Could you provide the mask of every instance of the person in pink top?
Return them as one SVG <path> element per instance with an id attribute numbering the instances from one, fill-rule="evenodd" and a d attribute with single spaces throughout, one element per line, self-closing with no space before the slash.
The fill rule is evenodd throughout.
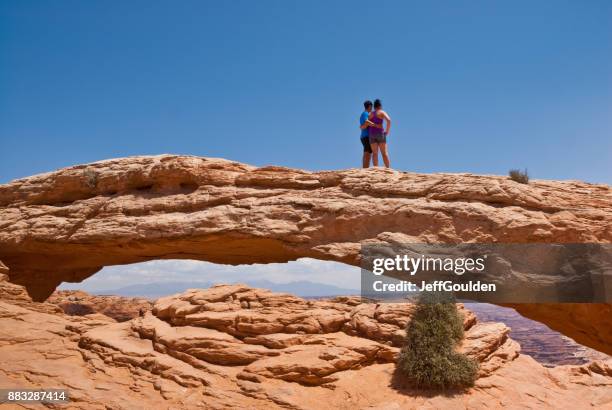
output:
<path id="1" fill-rule="evenodd" d="M 374 102 L 374 111 L 371 112 L 369 116 L 369 120 L 376 125 L 368 128 L 368 135 L 372 153 L 372 160 L 373 166 L 378 166 L 378 152 L 381 152 L 385 167 L 390 168 L 390 162 L 387 147 L 387 142 L 386 140 L 389 134 L 391 125 L 391 120 L 388 114 L 382 110 L 382 102 L 378 98 Z M 384 132 L 383 129 L 383 119 L 385 123 Z"/>

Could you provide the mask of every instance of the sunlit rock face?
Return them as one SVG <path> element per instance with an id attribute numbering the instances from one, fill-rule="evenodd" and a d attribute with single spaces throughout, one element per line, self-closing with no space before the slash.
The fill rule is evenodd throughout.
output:
<path id="1" fill-rule="evenodd" d="M 147 311 L 151 309 L 153 304 L 150 300 L 142 298 L 131 298 L 109 295 L 93 295 L 86 292 L 75 290 L 61 290 L 53 293 L 46 302 L 59 306 L 65 314 L 75 316 L 82 316 L 94 313 L 99 313 L 107 316 L 119 322 L 126 321 L 142 315 Z"/>
<path id="2" fill-rule="evenodd" d="M 8 267 L 11 282 L 25 285 L 31 297 L 39 301 L 46 299 L 62 281 L 78 282 L 100 270 L 103 266 L 166 258 L 185 258 L 230 264 L 284 262 L 301 257 L 309 257 L 358 265 L 361 245 L 371 243 L 423 242 L 428 243 L 612 243 L 612 192 L 609 186 L 576 182 L 534 181 L 527 185 L 517 183 L 504 177 L 463 174 L 419 174 L 380 169 L 310 172 L 279 167 L 255 167 L 221 159 L 163 155 L 151 157 L 129 157 L 76 166 L 0 185 L 0 258 Z M 586 345 L 612 354 L 611 324 L 603 319 L 608 305 L 590 307 L 586 316 L 566 314 L 573 307 L 549 305 L 533 309 L 526 305 L 522 312 L 531 315 Z M 572 324 L 554 327 L 561 316 Z M 594 333 L 592 325 L 594 321 L 605 328 Z"/>
<path id="3" fill-rule="evenodd" d="M 414 308 L 412 304 L 373 304 L 352 296 L 313 301 L 241 285 L 220 285 L 207 289 L 196 289 L 157 300 L 152 309 L 133 319 L 120 323 L 98 313 L 71 317 L 60 310 L 53 313 L 39 308 L 50 303 L 23 302 L 19 306 L 4 296 L 0 285 L 0 381 L 1 386 L 35 387 L 50 386 L 69 389 L 73 408 L 109 408 L 124 409 L 169 408 L 338 409 L 361 408 L 461 408 L 531 407 L 563 408 L 572 402 L 572 408 L 604 408 L 612 404 L 612 362 L 598 361 L 581 366 L 565 366 L 547 369 L 529 357 L 520 354 L 520 346 L 508 336 L 509 328 L 501 323 L 479 323 L 471 312 L 458 305 L 464 319 L 465 337 L 458 349 L 479 363 L 479 377 L 474 388 L 451 394 L 419 393 L 397 383 L 394 375 L 395 361 Z"/>

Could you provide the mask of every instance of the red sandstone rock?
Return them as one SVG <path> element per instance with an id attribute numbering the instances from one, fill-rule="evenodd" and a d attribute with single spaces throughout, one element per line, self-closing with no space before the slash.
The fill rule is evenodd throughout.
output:
<path id="1" fill-rule="evenodd" d="M 380 169 L 309 172 L 279 167 L 258 168 L 226 160 L 181 156 L 163 155 L 152 157 L 132 157 L 76 166 L 0 185 L 0 258 L 10 269 L 10 281 L 25 285 L 36 300 L 45 300 L 62 281 L 78 282 L 93 274 L 106 265 L 138 262 L 159 258 L 189 258 L 229 264 L 283 262 L 302 257 L 311 257 L 357 264 L 361 244 L 374 242 L 487 243 L 612 243 L 612 190 L 609 186 L 575 182 L 534 181 L 525 186 L 503 177 L 466 174 L 419 174 Z M 580 315 L 572 315 L 573 305 L 545 305 L 523 305 L 520 312 L 543 322 L 588 346 L 612 354 L 612 324 L 606 318 L 610 305 L 585 306 Z M 368 319 L 360 322 L 368 332 Z M 374 331 L 387 332 L 385 325 Z"/>
<path id="2" fill-rule="evenodd" d="M 612 406 L 612 362 L 600 361 L 581 366 L 562 366 L 550 369 L 519 353 L 519 346 L 508 337 L 508 327 L 498 323 L 480 323 L 464 309 L 466 336 L 459 350 L 480 362 L 479 378 L 472 389 L 451 395 L 418 393 L 395 383 L 393 376 L 394 363 L 399 349 L 395 338 L 410 320 L 412 306 L 405 304 L 374 305 L 360 302 L 358 298 L 312 301 L 238 285 L 191 291 L 159 300 L 145 316 L 119 324 L 102 315 L 72 316 L 35 310 L 37 303 L 16 305 L 14 300 L 0 300 L 0 386 L 27 388 L 46 386 L 68 389 L 72 398 L 71 408 L 159 409 L 182 408 L 324 409 L 391 408 L 604 408 Z M 201 319 L 219 314 L 231 315 L 235 322 Z M 262 326 L 240 327 L 242 322 L 253 324 L 261 321 Z M 377 331 L 382 323 L 397 329 Z M 281 318 L 282 328 L 269 325 Z M 366 318 L 368 324 L 364 329 L 360 325 Z"/>
<path id="3" fill-rule="evenodd" d="M 58 306 L 68 315 L 80 316 L 95 313 L 100 313 L 112 318 L 119 322 L 122 322 L 139 316 L 152 308 L 153 303 L 149 300 L 141 298 L 130 298 L 108 295 L 93 295 L 82 291 L 66 290 L 64 291 L 55 291 L 47 300 L 47 302 Z"/>

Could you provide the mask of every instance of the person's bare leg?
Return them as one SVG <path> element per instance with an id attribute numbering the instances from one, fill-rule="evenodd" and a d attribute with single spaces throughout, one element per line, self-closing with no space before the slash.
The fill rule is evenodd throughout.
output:
<path id="1" fill-rule="evenodd" d="M 388 154 L 387 145 L 386 143 L 380 143 L 380 149 L 385 167 L 389 168 L 390 166 L 390 162 Z"/>
<path id="2" fill-rule="evenodd" d="M 372 162 L 374 167 L 377 167 L 378 165 L 378 152 L 379 150 L 378 143 L 371 143 L 372 155 Z"/>
<path id="3" fill-rule="evenodd" d="M 372 154 L 366 151 L 364 151 L 363 155 L 362 164 L 363 168 L 369 168 Z"/>

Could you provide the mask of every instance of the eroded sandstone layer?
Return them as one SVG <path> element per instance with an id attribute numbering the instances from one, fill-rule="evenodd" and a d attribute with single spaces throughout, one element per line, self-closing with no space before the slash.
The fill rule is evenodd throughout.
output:
<path id="1" fill-rule="evenodd" d="M 110 317 L 119 322 L 123 322 L 141 315 L 152 308 L 152 301 L 142 298 L 131 298 L 112 295 L 93 295 L 83 291 L 75 290 L 61 290 L 53 293 L 47 300 L 48 303 L 56 305 L 60 307 L 64 313 L 74 316 L 82 316 L 94 313 L 99 313 Z"/>
<path id="2" fill-rule="evenodd" d="M 306 256 L 358 265 L 360 245 L 367 243 L 454 243 L 467 242 L 490 243 L 612 243 L 612 191 L 609 186 L 573 182 L 533 181 L 528 185 L 520 184 L 503 177 L 466 174 L 419 174 L 380 169 L 309 172 L 278 167 L 255 167 L 220 159 L 164 155 L 152 157 L 132 157 L 76 166 L 0 185 L 0 258 L 10 269 L 10 281 L 25 285 L 34 299 L 44 301 L 62 281 L 79 282 L 107 265 L 123 264 L 163 258 L 188 258 L 228 264 L 283 262 Z M 536 317 L 584 344 L 612 354 L 611 325 L 598 305 L 591 305 L 582 316 L 566 315 L 572 326 L 558 326 L 556 314 L 544 315 L 540 306 Z M 594 321 L 606 329 L 593 333 L 591 325 Z M 524 304 L 521 312 L 529 317 L 533 308 Z M 569 312 L 573 308 L 560 305 L 553 309 Z"/>
<path id="3" fill-rule="evenodd" d="M 612 361 L 596 361 L 583 366 L 564 366 L 547 369 L 529 357 L 520 355 L 518 344 L 508 337 L 508 328 L 500 323 L 478 323 L 473 315 L 460 305 L 467 334 L 459 350 L 478 361 L 480 368 L 476 385 L 467 391 L 441 394 L 411 390 L 394 375 L 395 360 L 414 307 L 409 304 L 371 304 L 354 297 L 314 301 L 240 285 L 222 285 L 203 290 L 194 290 L 161 299 L 143 316 L 120 324 L 100 314 L 73 316 L 47 311 L 49 303 L 33 303 L 15 296 L 17 285 L 0 282 L 0 386 L 30 388 L 50 386 L 67 389 L 71 396 L 71 408 L 96 409 L 246 408 L 259 409 L 326 409 L 465 408 L 605 408 L 612 405 Z"/>

